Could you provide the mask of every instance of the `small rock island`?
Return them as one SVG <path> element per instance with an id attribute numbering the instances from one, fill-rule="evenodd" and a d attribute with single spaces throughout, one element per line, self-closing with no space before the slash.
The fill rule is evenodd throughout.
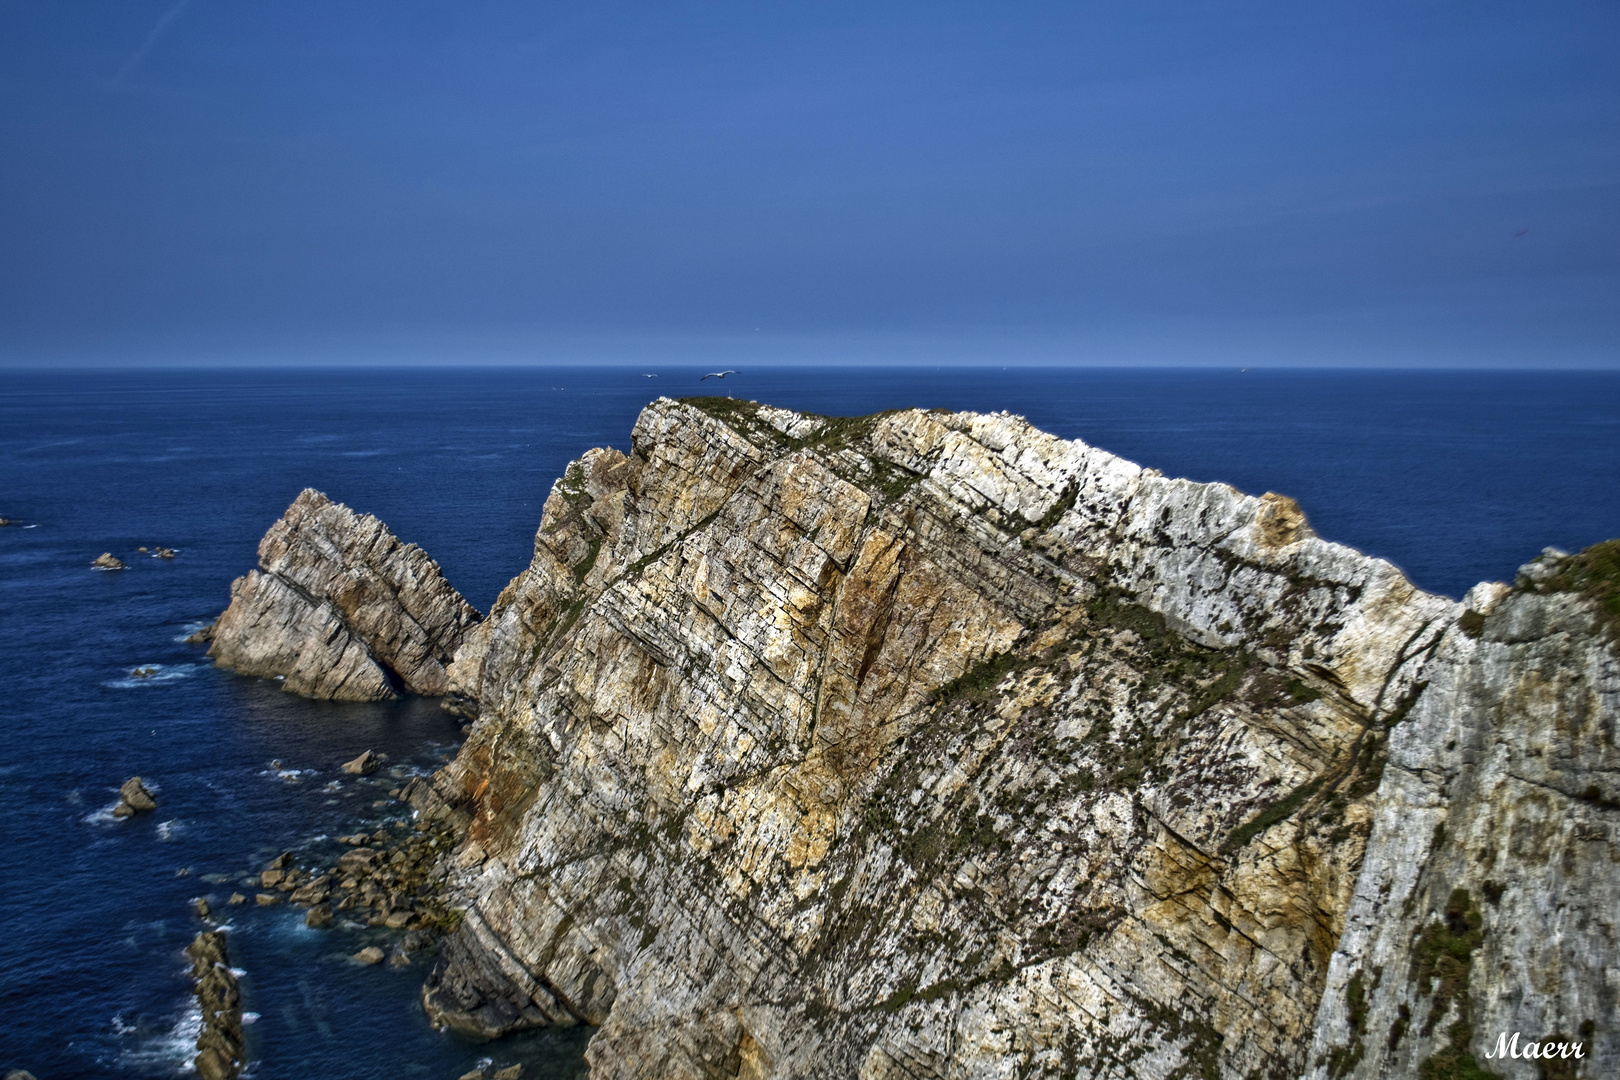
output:
<path id="1" fill-rule="evenodd" d="M 1392 1077 L 1535 1076 L 1538 1062 L 1497 1058 L 1499 1033 L 1563 1053 L 1581 1077 L 1620 1073 L 1614 958 L 1620 895 L 1620 542 L 1537 558 L 1512 582 L 1477 585 L 1460 603 L 1415 589 L 1393 565 L 1317 537 L 1293 499 L 1171 478 L 1009 416 L 905 410 L 856 419 L 814 416 L 726 398 L 654 401 L 637 419 L 628 451 L 592 449 L 567 468 L 546 501 L 531 560 L 481 619 L 420 550 L 317 492 L 304 491 L 260 544 L 260 568 L 236 582 L 209 651 L 220 664 L 312 697 L 374 700 L 405 692 L 433 695 L 474 724 L 455 762 L 410 792 L 423 817 L 457 822 L 440 864 L 445 901 L 462 912 L 422 993 L 434 1024 L 483 1038 L 556 1023 L 596 1026 L 586 1057 L 598 1080 L 764 1077 Z"/>

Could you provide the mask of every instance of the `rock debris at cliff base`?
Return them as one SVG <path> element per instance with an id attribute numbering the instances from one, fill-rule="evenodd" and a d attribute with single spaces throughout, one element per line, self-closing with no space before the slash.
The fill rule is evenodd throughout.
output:
<path id="1" fill-rule="evenodd" d="M 588 1052 L 593 1077 L 1225 1077 L 1538 1076 L 1534 1062 L 1485 1060 L 1498 1028 L 1587 1040 L 1577 1077 L 1620 1069 L 1615 993 L 1617 670 L 1602 556 L 1548 554 L 1514 586 L 1478 587 L 1461 604 L 1414 589 L 1392 565 L 1317 538 L 1293 500 L 1175 479 L 1034 429 L 1018 417 L 909 410 L 843 420 L 717 398 L 654 402 L 637 420 L 629 452 L 590 450 L 552 488 L 532 558 L 483 620 L 463 620 L 436 694 L 476 723 L 455 762 L 418 791 L 466 824 L 444 888 L 464 913 L 423 993 L 434 1023 L 485 1036 L 557 1022 L 599 1025 Z M 299 656 L 322 623 L 305 612 L 279 652 Z M 242 611 L 281 610 L 243 594 Z"/>

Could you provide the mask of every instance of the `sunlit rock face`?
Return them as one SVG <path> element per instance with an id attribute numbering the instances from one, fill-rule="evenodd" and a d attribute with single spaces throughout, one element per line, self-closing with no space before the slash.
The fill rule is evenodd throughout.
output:
<path id="1" fill-rule="evenodd" d="M 469 910 L 423 994 L 437 1022 L 486 1035 L 547 1023 L 599 1023 L 588 1053 L 594 1077 L 1297 1076 L 1310 1069 L 1315 1023 L 1353 898 L 1392 744 L 1412 740 L 1439 649 L 1465 608 L 1415 589 L 1389 564 L 1317 538 L 1291 499 L 1172 479 L 1006 416 L 907 411 L 854 420 L 819 418 L 726 399 L 654 402 L 636 424 L 629 453 L 594 449 L 572 465 L 547 501 L 531 565 L 510 584 L 450 667 L 449 705 L 477 718 L 467 745 L 435 786 L 473 818 L 457 880 Z"/>
<path id="2" fill-rule="evenodd" d="M 1522 568 L 1514 587 L 1488 583 L 1469 591 L 1466 614 L 1447 630 L 1425 674 L 1428 685 L 1390 741 L 1390 760 L 1378 793 L 1374 827 L 1339 949 L 1333 957 L 1309 1064 L 1311 1077 L 1477 1077 L 1479 1068 L 1509 1079 L 1620 1076 L 1620 755 L 1616 746 L 1620 711 L 1620 542 L 1608 541 L 1571 558 L 1552 551 Z"/>
<path id="3" fill-rule="evenodd" d="M 446 667 L 465 634 L 480 621 L 478 613 L 446 582 L 435 562 L 416 545 L 401 543 L 375 516 L 359 515 L 312 489 L 304 490 L 259 544 L 260 568 L 232 583 L 230 604 L 211 629 L 210 655 L 218 665 L 247 675 L 282 679 L 285 690 L 312 698 L 361 701 L 386 699 L 404 691 L 437 696 L 447 691 Z"/>

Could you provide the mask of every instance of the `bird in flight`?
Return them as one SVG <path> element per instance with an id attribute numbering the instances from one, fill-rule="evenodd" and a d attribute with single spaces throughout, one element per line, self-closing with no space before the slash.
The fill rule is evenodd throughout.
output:
<path id="1" fill-rule="evenodd" d="M 718 372 L 705 374 L 699 381 L 705 381 L 709 378 L 718 378 L 722 379 L 726 376 L 737 373 L 732 370 Z"/>
<path id="2" fill-rule="evenodd" d="M 655 374 L 643 374 L 642 377 L 647 378 L 654 378 L 659 377 Z"/>
<path id="3" fill-rule="evenodd" d="M 1514 237 L 1517 238 L 1521 237 L 1527 234 L 1531 231 L 1529 228 L 1525 228 L 1518 231 L 1514 234 Z"/>

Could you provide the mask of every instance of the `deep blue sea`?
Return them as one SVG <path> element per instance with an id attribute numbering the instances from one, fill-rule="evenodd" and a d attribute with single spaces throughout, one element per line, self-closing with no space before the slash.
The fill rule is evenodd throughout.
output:
<path id="1" fill-rule="evenodd" d="M 902 406 L 1014 411 L 1062 437 L 1077 437 L 1173 475 L 1296 496 L 1320 535 L 1395 561 L 1422 587 L 1455 596 L 1480 579 L 1504 579 L 1547 544 L 1572 549 L 1620 534 L 1620 373 L 1461 373 L 992 369 L 758 369 L 700 385 L 697 371 L 653 367 L 590 369 L 0 373 L 0 514 L 18 522 L 0 532 L 0 1069 L 27 1068 L 40 1078 L 177 1076 L 185 1069 L 196 1029 L 182 949 L 199 927 L 188 905 L 199 894 L 220 900 L 282 849 L 333 850 L 329 837 L 400 816 L 385 789 L 453 754 L 459 729 L 429 701 L 354 706 L 307 702 L 213 668 L 182 638 L 225 606 L 230 580 L 254 566 L 257 540 L 303 486 L 315 486 L 421 544 L 482 610 L 526 563 L 545 494 L 568 461 L 593 445 L 627 447 L 633 418 L 651 397 L 715 392 L 843 416 Z M 431 1032 L 416 1001 L 427 960 L 403 972 L 350 964 L 366 932 L 308 930 L 289 908 L 231 908 L 230 951 L 243 976 L 256 1078 L 456 1078 L 483 1057 L 529 1065 L 528 1077 L 579 1077 L 586 1031 L 547 1032 L 475 1046 Z M 136 773 L 157 789 L 158 811 L 124 823 L 109 818 L 119 782 Z M 359 783 L 335 768 L 367 747 L 389 752 L 392 773 Z M 125 572 L 94 572 L 88 563 L 105 550 L 130 563 Z M 179 550 L 173 562 L 139 555 L 156 544 Z M 131 678 L 136 666 L 156 666 L 155 678 Z"/>

